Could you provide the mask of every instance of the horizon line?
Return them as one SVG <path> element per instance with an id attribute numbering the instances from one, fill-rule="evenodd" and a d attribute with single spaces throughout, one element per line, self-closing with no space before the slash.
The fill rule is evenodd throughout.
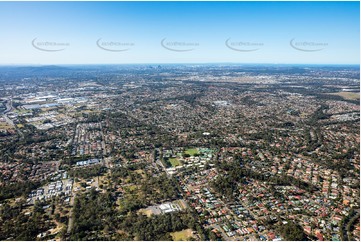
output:
<path id="1" fill-rule="evenodd" d="M 142 63 L 67 63 L 69 64 L 63 63 L 56 63 L 58 64 L 52 63 L 47 64 L 31 63 L 12 63 L 4 64 L 0 63 L 0 66 L 66 66 L 87 65 L 142 65 L 216 65 L 225 65 L 223 64 L 232 65 L 349 65 L 360 66 L 360 63 L 270 63 L 254 62 L 250 63 L 242 62 L 183 62 L 151 62 L 147 63 L 146 62 Z"/>

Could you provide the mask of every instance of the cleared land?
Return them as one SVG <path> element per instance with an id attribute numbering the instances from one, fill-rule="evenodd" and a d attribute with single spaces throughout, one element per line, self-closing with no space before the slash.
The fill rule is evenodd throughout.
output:
<path id="1" fill-rule="evenodd" d="M 174 232 L 170 233 L 174 241 L 178 241 L 187 240 L 191 237 L 192 237 L 192 230 L 190 229 L 185 229 L 187 230 L 177 231 L 179 232 Z"/>
<path id="2" fill-rule="evenodd" d="M 181 165 L 180 161 L 176 158 L 170 158 L 169 161 L 171 163 L 172 167 L 180 166 Z"/>
<path id="3" fill-rule="evenodd" d="M 177 203 L 181 209 L 186 209 L 187 207 L 187 206 L 186 202 L 182 199 L 180 200 L 175 201 L 176 205 Z"/>
<path id="4" fill-rule="evenodd" d="M 11 129 L 11 126 L 4 122 L 1 122 L 0 125 L 0 129 Z"/>
<path id="5" fill-rule="evenodd" d="M 151 217 L 151 216 L 153 213 L 151 209 L 140 209 L 138 213 L 146 215 L 147 217 Z"/>
<path id="6" fill-rule="evenodd" d="M 331 93 L 329 94 L 340 96 L 344 98 L 344 99 L 351 100 L 359 100 L 360 98 L 360 93 L 350 92 L 339 92 L 337 93 Z"/>
<path id="7" fill-rule="evenodd" d="M 185 152 L 185 154 L 190 154 L 188 155 L 194 156 L 194 155 L 199 153 L 197 149 L 187 149 Z"/>

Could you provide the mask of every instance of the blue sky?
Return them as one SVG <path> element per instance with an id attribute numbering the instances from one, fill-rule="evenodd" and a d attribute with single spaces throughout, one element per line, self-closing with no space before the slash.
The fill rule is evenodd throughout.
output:
<path id="1" fill-rule="evenodd" d="M 118 64 L 125 63 L 220 63 L 224 62 L 243 63 L 329 64 L 359 64 L 360 54 L 359 40 L 360 30 L 359 2 L 0 2 L 0 64 Z M 60 49 L 64 49 L 60 51 L 43 51 Z"/>

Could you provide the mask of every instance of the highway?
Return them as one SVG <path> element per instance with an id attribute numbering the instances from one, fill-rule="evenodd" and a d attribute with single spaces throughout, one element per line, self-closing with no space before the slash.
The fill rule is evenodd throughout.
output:
<path id="1" fill-rule="evenodd" d="M 6 115 L 7 113 L 12 111 L 13 110 L 12 103 L 12 99 L 8 100 L 7 99 L 6 105 L 6 109 L 3 113 L 3 116 L 6 121 L 9 125 L 14 126 L 14 124 L 12 120 Z"/>
<path id="2" fill-rule="evenodd" d="M 16 127 L 14 123 L 7 115 L 7 113 L 8 113 L 14 110 L 14 107 L 12 105 L 12 99 L 8 99 L 10 100 L 7 100 L 6 105 L 6 110 L 4 111 L 2 116 L 3 116 L 7 123 L 13 127 L 15 127 L 16 130 L 20 136 L 20 137 L 24 138 L 24 135 L 19 128 Z"/>
<path id="3" fill-rule="evenodd" d="M 13 110 L 12 101 L 12 99 L 11 99 L 7 101 L 6 104 L 6 110 L 4 111 L 4 115 L 5 114 Z"/>

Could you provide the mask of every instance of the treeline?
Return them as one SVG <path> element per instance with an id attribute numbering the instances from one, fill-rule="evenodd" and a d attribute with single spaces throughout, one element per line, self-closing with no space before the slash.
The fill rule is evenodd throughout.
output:
<path id="1" fill-rule="evenodd" d="M 352 238 L 352 234 L 351 234 L 353 227 L 357 221 L 359 221 L 360 216 L 359 212 L 358 212 L 352 208 L 351 209 L 348 215 L 343 217 L 344 218 L 340 221 L 340 225 L 341 231 L 340 229 L 341 240 L 344 241 L 352 241 L 356 239 Z"/>
<path id="2" fill-rule="evenodd" d="M 311 116 L 308 121 L 309 125 L 316 125 L 318 120 L 328 119 L 331 115 L 324 112 L 330 107 L 328 105 L 322 104 Z"/>
<path id="3" fill-rule="evenodd" d="M 139 182 L 136 189 L 128 192 L 122 199 L 120 203 L 121 206 L 119 210 L 122 214 L 126 214 L 132 211 L 151 205 L 162 203 L 166 201 L 170 201 L 175 200 L 180 198 L 178 185 L 175 178 L 169 178 L 165 175 L 162 175 L 158 177 L 148 177 Z"/>
<path id="4" fill-rule="evenodd" d="M 169 213 L 155 216 L 147 217 L 143 215 L 138 215 L 133 212 L 120 224 L 121 228 L 128 232 L 138 240 L 145 241 L 160 241 L 158 240 L 168 241 L 172 240 L 170 233 L 190 228 L 192 229 L 196 229 L 196 221 L 190 213 L 184 213 L 180 212 L 176 213 Z"/>
<path id="5" fill-rule="evenodd" d="M 347 177 L 351 177 L 358 178 L 360 177 L 355 177 L 355 172 L 352 172 L 357 168 L 355 168 L 350 160 L 350 159 L 355 158 L 357 153 L 359 153 L 359 149 L 357 148 L 349 148 L 345 153 L 333 152 L 332 151 L 331 158 L 323 161 L 314 157 L 315 161 L 329 169 L 334 170 L 338 172 L 342 178 Z M 359 173 L 356 170 L 357 174 Z"/>
<path id="6" fill-rule="evenodd" d="M 118 184 L 119 184 L 126 181 L 129 183 L 140 183 L 142 178 L 142 176 L 134 171 L 141 169 L 145 169 L 146 164 L 142 163 L 133 163 L 135 164 L 130 164 L 126 166 L 116 167 L 112 168 L 110 174 L 111 172 L 111 177 L 112 183 L 113 185 Z"/>
<path id="7" fill-rule="evenodd" d="M 145 126 L 139 121 L 134 119 L 123 113 L 119 112 L 109 112 L 106 114 L 108 126 L 106 127 L 111 131 L 118 131 L 122 136 L 122 131 L 126 131 L 125 129 L 129 128 L 133 128 Z M 128 137 L 126 132 L 124 137 Z"/>
<path id="8" fill-rule="evenodd" d="M 45 222 L 49 219 L 49 215 L 46 214 L 39 203 L 36 203 L 33 210 L 31 215 L 27 216 L 22 213 L 22 208 L 23 204 L 17 202 L 14 206 L 10 206 L 10 205 L 6 203 L 0 206 L 0 241 L 9 240 L 18 240 L 32 241 L 36 240 L 39 233 L 47 231 L 50 227 L 55 225 L 53 223 L 49 223 Z"/>
<path id="9" fill-rule="evenodd" d="M 196 221 L 196 219 L 189 211 L 158 215 L 149 217 L 137 213 L 135 209 L 124 215 L 120 214 L 115 202 L 115 198 L 109 193 L 99 193 L 92 189 L 88 195 L 84 194 L 77 197 L 75 200 L 73 211 L 74 226 L 70 234 L 67 239 L 72 240 L 143 240 L 172 240 L 170 232 L 178 231 L 189 228 L 194 229 L 198 229 L 199 225 Z"/>
<path id="10" fill-rule="evenodd" d="M 309 240 L 304 232 L 303 228 L 298 224 L 292 221 L 288 221 L 288 223 L 279 227 L 278 230 L 278 231 L 286 241 L 304 241 Z"/>
<path id="11" fill-rule="evenodd" d="M 128 182 L 131 183 L 137 182 L 140 178 L 141 176 L 125 167 L 117 167 L 112 169 L 111 170 L 111 176 L 112 184 L 120 184 L 121 182 L 125 182 L 126 179 L 128 179 Z"/>
<path id="12" fill-rule="evenodd" d="M 68 171 L 69 176 L 72 177 L 80 178 L 85 179 L 90 179 L 90 178 L 103 175 L 106 171 L 107 168 L 105 166 L 99 165 L 95 165 L 91 166 L 88 166 L 88 167 L 72 169 Z"/>
<path id="13" fill-rule="evenodd" d="M 359 105 L 359 100 L 355 100 L 343 98 L 344 97 L 336 95 L 321 93 L 316 95 L 318 98 L 327 100 L 344 101 L 350 103 L 351 103 Z"/>
<path id="14" fill-rule="evenodd" d="M 12 183 L 0 186 L 0 201 L 7 199 L 16 197 L 21 196 L 27 196 L 31 191 L 32 190 L 36 189 L 41 186 L 41 182 L 37 181 L 27 181 L 25 182 L 20 182 Z"/>
<path id="15" fill-rule="evenodd" d="M 271 130 L 267 130 L 269 131 L 258 132 L 256 133 L 252 133 L 248 135 L 250 140 L 261 140 L 261 139 L 270 143 L 273 142 L 274 142 L 275 136 L 275 131 Z"/>
<path id="16" fill-rule="evenodd" d="M 103 232 L 115 231 L 116 229 L 115 225 L 116 219 L 114 216 L 115 212 L 113 208 L 115 204 L 112 196 L 108 193 L 103 194 L 99 193 L 92 189 L 89 194 L 84 194 L 76 197 L 74 202 L 73 213 L 74 225 L 70 234 L 69 239 L 72 240 L 106 240 L 107 233 Z M 108 231 L 103 231 L 106 227 Z"/>
<path id="17" fill-rule="evenodd" d="M 318 148 L 323 144 L 323 136 L 320 128 L 316 126 L 316 128 L 314 129 L 309 128 L 305 128 L 304 133 L 304 141 L 307 148 L 306 149 L 307 152 L 309 152 L 313 151 Z M 311 136 L 311 131 L 314 135 L 314 137 Z"/>
<path id="18" fill-rule="evenodd" d="M 227 171 L 227 174 L 219 176 L 216 180 L 211 183 L 211 186 L 219 193 L 230 199 L 234 199 L 234 194 L 237 193 L 239 185 L 247 178 L 252 178 L 261 181 L 266 181 L 273 184 L 278 185 L 294 185 L 300 188 L 311 192 L 317 188 L 311 184 L 295 178 L 286 175 L 276 176 L 269 176 L 263 173 L 257 172 L 248 168 L 242 166 L 237 162 L 233 162 L 229 164 L 225 163 L 220 164 L 219 168 Z"/>
<path id="19" fill-rule="evenodd" d="M 179 186 L 177 180 L 174 178 L 169 178 L 164 174 L 161 175 L 157 177 L 150 177 L 143 182 L 141 188 L 142 193 L 146 196 L 146 200 L 149 204 L 154 203 L 158 203 L 163 201 L 170 200 L 178 199 L 180 196 L 180 194 L 178 186 Z"/>
<path id="20" fill-rule="evenodd" d="M 90 155 L 81 155 L 83 156 L 75 157 L 77 156 L 68 157 L 64 158 L 61 162 L 61 165 L 70 165 L 68 166 L 74 165 L 77 163 L 75 162 L 87 160 L 92 158 L 92 156 Z"/>

